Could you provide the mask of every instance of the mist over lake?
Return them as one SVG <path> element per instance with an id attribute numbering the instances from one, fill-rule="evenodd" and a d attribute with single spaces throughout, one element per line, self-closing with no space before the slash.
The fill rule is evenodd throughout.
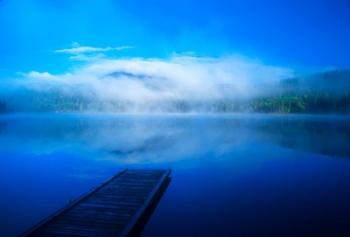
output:
<path id="1" fill-rule="evenodd" d="M 4 236 L 15 236 L 78 196 L 86 192 L 122 168 L 173 167 L 173 180 L 152 219 L 145 229 L 143 236 L 176 236 L 184 234 L 207 236 L 219 235 L 226 236 L 237 234 L 280 236 L 333 233 L 340 230 L 349 232 L 349 206 L 346 201 L 350 198 L 350 120 L 344 116 L 276 115 L 137 115 L 22 114 L 2 116 L 0 120 L 0 171 L 3 190 L 0 200 L 0 233 Z M 166 224 L 172 222 L 171 228 Z"/>

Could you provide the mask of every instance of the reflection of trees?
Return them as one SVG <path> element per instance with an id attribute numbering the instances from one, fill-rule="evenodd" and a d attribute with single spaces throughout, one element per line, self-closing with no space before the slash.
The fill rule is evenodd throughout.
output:
<path id="1" fill-rule="evenodd" d="M 256 129 L 263 134 L 263 139 L 276 143 L 279 145 L 294 149 L 327 155 L 335 156 L 350 157 L 350 120 L 338 118 L 330 119 L 322 119 L 315 117 L 311 118 L 306 117 L 296 118 L 280 117 L 280 119 L 276 119 L 276 121 L 257 124 Z"/>
<path id="2" fill-rule="evenodd" d="M 1 100 L 0 101 L 0 114 L 3 113 L 7 112 L 7 106 L 5 102 Z"/>
<path id="3" fill-rule="evenodd" d="M 0 121 L 0 141 L 10 141 L 14 144 L 19 144 L 23 141 L 27 141 L 28 148 L 36 147 L 41 150 L 43 144 L 48 147 L 52 146 L 56 149 L 62 149 L 66 147 L 79 146 L 103 151 L 117 157 L 124 157 L 133 156 L 139 159 L 146 156 L 151 156 L 168 159 L 178 159 L 184 157 L 200 156 L 213 152 L 219 155 L 223 152 L 230 152 L 238 146 L 252 143 L 270 143 L 293 149 L 321 154 L 346 157 L 350 157 L 350 122 L 344 118 L 325 118 L 314 116 L 262 116 L 258 115 L 226 116 L 113 116 L 98 116 L 49 115 L 30 117 L 26 116 L 15 119 L 4 119 Z"/>
<path id="4" fill-rule="evenodd" d="M 1 120 L 0 121 L 0 134 L 4 133 L 5 130 L 7 126 L 7 123 L 5 121 Z"/>

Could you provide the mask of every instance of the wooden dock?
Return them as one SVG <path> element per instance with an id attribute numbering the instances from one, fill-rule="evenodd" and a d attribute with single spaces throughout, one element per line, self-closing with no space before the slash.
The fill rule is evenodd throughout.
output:
<path id="1" fill-rule="evenodd" d="M 82 236 L 91 237 L 101 237 L 138 236 L 168 185 L 170 181 L 170 170 L 131 170 L 127 169 L 119 173 L 88 194 L 82 197 L 63 209 L 43 221 L 22 236 L 39 237 L 44 236 L 55 237 Z"/>

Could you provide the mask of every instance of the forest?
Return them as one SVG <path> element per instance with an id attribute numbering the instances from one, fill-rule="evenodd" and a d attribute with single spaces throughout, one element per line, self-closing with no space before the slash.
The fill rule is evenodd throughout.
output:
<path id="1" fill-rule="evenodd" d="M 221 99 L 197 101 L 182 99 L 181 98 L 172 100 L 151 102 L 147 101 L 137 104 L 131 101 L 106 100 L 102 100 L 95 96 L 90 94 L 66 94 L 58 90 L 43 91 L 25 90 L 21 90 L 3 95 L 0 94 L 0 113 L 19 112 L 113 112 L 117 113 L 130 112 L 163 112 L 170 113 L 205 112 L 222 113 L 245 112 L 268 113 L 318 113 L 350 114 L 350 70 L 344 70 L 313 74 L 311 76 L 290 78 L 280 81 L 274 93 L 265 93 L 258 96 L 254 96 L 246 98 L 238 98 L 230 97 Z"/>

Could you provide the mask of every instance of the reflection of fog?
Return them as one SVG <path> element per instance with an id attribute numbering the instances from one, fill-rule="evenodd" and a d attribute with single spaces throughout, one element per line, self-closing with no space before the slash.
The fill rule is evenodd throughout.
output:
<path id="1" fill-rule="evenodd" d="M 112 116 L 103 116 L 47 115 L 45 116 L 17 116 L 1 117 L 0 122 L 0 149 L 17 151 L 20 144 L 20 152 L 29 153 L 48 153 L 60 150 L 80 150 L 100 152 L 105 158 L 134 163 L 145 162 L 161 162 L 200 157 L 209 153 L 218 155 L 228 153 L 238 146 L 256 143 L 267 143 L 304 151 L 337 156 L 350 157 L 350 123 L 348 119 L 342 118 L 326 118 L 307 116 L 272 116 L 250 115 L 197 116 L 193 115 L 175 116 L 134 116 L 130 115 Z"/>

